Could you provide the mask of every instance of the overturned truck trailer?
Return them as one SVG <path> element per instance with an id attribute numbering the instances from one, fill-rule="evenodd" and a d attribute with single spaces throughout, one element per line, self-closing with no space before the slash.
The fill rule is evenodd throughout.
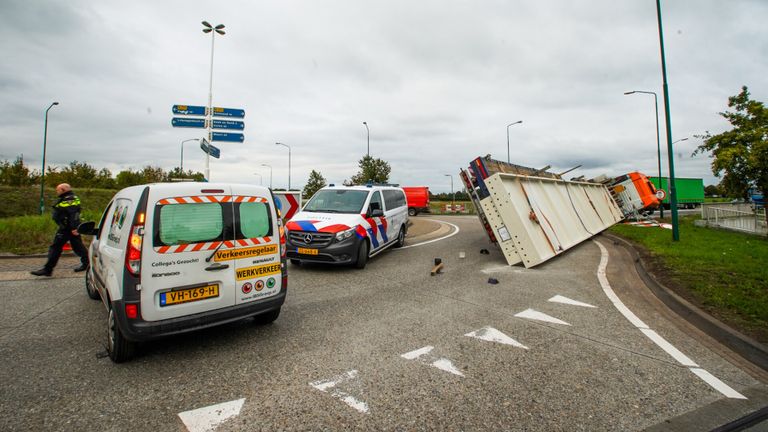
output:
<path id="1" fill-rule="evenodd" d="M 622 220 L 624 216 L 605 184 L 593 182 L 563 180 L 561 175 L 547 172 L 548 167 L 540 170 L 479 157 L 470 163 L 468 170 L 462 170 L 460 175 L 491 241 L 498 244 L 510 266 L 521 263 L 528 268 L 535 266 L 571 248 Z"/>

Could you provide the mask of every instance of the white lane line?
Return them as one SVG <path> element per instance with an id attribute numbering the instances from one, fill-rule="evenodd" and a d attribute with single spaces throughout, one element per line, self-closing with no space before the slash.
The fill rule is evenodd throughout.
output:
<path id="1" fill-rule="evenodd" d="M 454 228 L 454 231 L 442 237 L 414 244 L 401 247 L 394 250 L 400 250 L 424 245 L 432 243 L 446 239 L 455 235 L 459 233 L 460 229 L 457 225 L 450 223 L 442 221 L 430 219 L 424 219 L 444 224 L 446 224 Z"/>
<path id="2" fill-rule="evenodd" d="M 186 427 L 189 432 L 209 432 L 214 430 L 224 422 L 240 414 L 245 398 L 240 399 L 209 406 L 179 413 L 178 416 Z"/>
<path id="3" fill-rule="evenodd" d="M 533 309 L 528 309 L 513 316 L 523 318 L 564 325 L 571 326 L 571 324 L 556 318 Z"/>
<path id="4" fill-rule="evenodd" d="M 430 354 L 434 348 L 433 346 L 427 346 L 401 355 L 401 357 L 410 360 L 418 360 L 421 362 L 449 373 L 463 377 L 464 375 L 449 359 L 435 356 Z"/>
<path id="5" fill-rule="evenodd" d="M 484 328 L 465 334 L 465 336 L 491 342 L 499 343 L 521 348 L 528 350 L 529 348 L 495 328 L 489 327 L 484 327 Z"/>
<path id="6" fill-rule="evenodd" d="M 358 374 L 358 370 L 350 370 L 341 375 L 340 375 L 328 380 L 321 380 L 309 383 L 309 385 L 320 391 L 331 394 L 332 396 L 341 400 L 349 406 L 358 411 L 365 414 L 369 414 L 369 408 L 367 403 L 356 398 L 348 393 L 334 387 L 348 381 L 356 381 Z"/>
<path id="7" fill-rule="evenodd" d="M 727 397 L 737 399 L 748 399 L 729 386 L 700 367 L 688 357 L 672 345 L 656 332 L 651 329 L 623 304 L 612 289 L 606 277 L 606 271 L 609 255 L 607 250 L 599 241 L 592 240 L 599 248 L 601 253 L 601 257 L 597 272 L 598 279 L 603 290 L 619 312 L 644 334 L 656 344 L 681 364 L 689 368 L 689 370 L 695 374 L 712 387 Z"/>
<path id="8" fill-rule="evenodd" d="M 596 308 L 596 306 L 586 303 L 571 299 L 560 295 L 556 295 L 548 300 L 549 302 L 553 302 L 571 305 L 592 308 Z"/>

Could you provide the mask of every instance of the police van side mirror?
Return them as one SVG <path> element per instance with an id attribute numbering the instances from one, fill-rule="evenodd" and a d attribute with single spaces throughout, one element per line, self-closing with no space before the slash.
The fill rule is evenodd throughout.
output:
<path id="1" fill-rule="evenodd" d="M 77 229 L 78 233 L 88 235 L 97 235 L 99 234 L 99 230 L 95 227 L 95 222 L 91 221 L 89 222 L 85 222 L 80 224 Z"/>
<path id="2" fill-rule="evenodd" d="M 379 209 L 374 209 L 370 212 L 370 216 L 368 216 L 372 218 L 375 217 L 380 217 L 384 216 L 384 214 L 383 210 Z"/>

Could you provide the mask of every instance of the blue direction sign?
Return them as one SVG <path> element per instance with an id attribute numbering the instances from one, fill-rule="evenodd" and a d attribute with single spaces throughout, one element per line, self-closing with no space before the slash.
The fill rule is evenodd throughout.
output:
<path id="1" fill-rule="evenodd" d="M 175 127 L 201 128 L 205 128 L 205 119 L 187 118 L 172 118 L 172 126 Z"/>
<path id="2" fill-rule="evenodd" d="M 172 110 L 173 113 L 179 115 L 206 116 L 206 107 L 202 106 L 177 105 L 176 105 L 173 105 Z"/>
<path id="3" fill-rule="evenodd" d="M 205 140 L 201 140 L 200 146 L 203 151 L 217 159 L 220 158 L 220 149 L 210 144 Z"/>
<path id="4" fill-rule="evenodd" d="M 224 108 L 218 107 L 213 107 L 213 117 L 225 117 L 240 118 L 244 118 L 245 112 L 243 109 Z"/>
<path id="5" fill-rule="evenodd" d="M 244 122 L 240 121 L 231 120 L 227 120 L 213 119 L 212 129 L 238 130 L 244 130 Z"/>
<path id="6" fill-rule="evenodd" d="M 228 142 L 244 142 L 244 135 L 240 133 L 233 133 L 215 132 L 211 132 L 211 141 Z"/>

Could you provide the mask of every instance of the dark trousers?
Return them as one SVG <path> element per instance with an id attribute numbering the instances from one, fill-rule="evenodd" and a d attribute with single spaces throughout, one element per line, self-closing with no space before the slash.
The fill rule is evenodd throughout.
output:
<path id="1" fill-rule="evenodd" d="M 47 261 L 44 267 L 47 271 L 52 271 L 57 264 L 62 252 L 64 246 L 68 241 L 72 248 L 73 252 L 79 256 L 82 264 L 88 266 L 88 252 L 84 245 L 80 236 L 79 235 L 75 236 L 69 231 L 57 230 L 53 243 L 50 245 L 47 258 Z"/>

